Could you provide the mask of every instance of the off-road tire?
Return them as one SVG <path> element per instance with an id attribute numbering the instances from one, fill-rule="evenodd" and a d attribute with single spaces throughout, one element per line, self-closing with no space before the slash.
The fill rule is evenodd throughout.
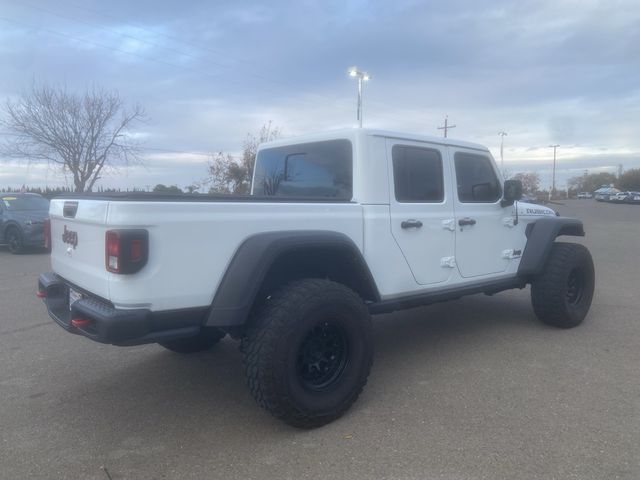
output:
<path id="1" fill-rule="evenodd" d="M 5 242 L 7 243 L 9 250 L 12 254 L 21 254 L 24 250 L 24 245 L 21 233 L 16 227 L 13 226 L 8 228 L 5 232 Z"/>
<path id="2" fill-rule="evenodd" d="M 531 294 L 532 303 L 536 316 L 544 323 L 561 328 L 571 328 L 581 324 L 589 310 L 592 301 L 595 283 L 594 267 L 591 255 L 587 248 L 580 244 L 556 242 L 552 246 L 551 251 L 541 274 L 537 275 L 532 281 Z"/>
<path id="3" fill-rule="evenodd" d="M 373 346 L 371 318 L 361 298 L 352 290 L 341 284 L 321 279 L 305 279 L 292 282 L 274 293 L 253 316 L 242 345 L 248 386 L 257 403 L 276 417 L 293 426 L 308 429 L 322 426 L 342 416 L 357 399 L 367 381 L 373 358 Z"/>
<path id="4" fill-rule="evenodd" d="M 207 350 L 211 348 L 221 340 L 227 333 L 215 328 L 207 328 L 198 335 L 197 336 L 184 338 L 163 342 L 159 342 L 160 345 L 167 349 L 177 353 L 186 354 L 199 352 Z"/>

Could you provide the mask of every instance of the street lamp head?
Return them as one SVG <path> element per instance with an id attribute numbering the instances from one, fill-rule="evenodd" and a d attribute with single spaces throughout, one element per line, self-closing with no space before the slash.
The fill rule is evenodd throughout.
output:
<path id="1" fill-rule="evenodd" d="M 358 74 L 359 73 L 357 67 L 354 66 L 349 68 L 348 71 L 349 76 L 354 77 L 356 77 Z"/>
<path id="2" fill-rule="evenodd" d="M 366 81 L 370 80 L 371 77 L 368 73 L 364 72 L 363 71 L 362 76 L 363 80 Z"/>

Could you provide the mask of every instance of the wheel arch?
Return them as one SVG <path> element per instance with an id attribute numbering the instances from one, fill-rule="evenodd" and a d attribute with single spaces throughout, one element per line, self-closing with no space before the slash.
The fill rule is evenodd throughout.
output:
<path id="1" fill-rule="evenodd" d="M 543 217 L 527 225 L 525 232 L 527 241 L 518 270 L 518 275 L 522 276 L 535 275 L 541 272 L 550 253 L 552 245 L 557 237 L 562 235 L 573 236 L 585 236 L 584 228 L 582 221 L 573 218 L 561 217 Z"/>
<path id="2" fill-rule="evenodd" d="M 239 327 L 245 323 L 255 302 L 265 297 L 275 289 L 291 280 L 308 277 L 325 278 L 344 284 L 355 291 L 366 301 L 379 302 L 380 297 L 373 277 L 359 249 L 349 237 L 342 233 L 326 231 L 282 231 L 261 233 L 247 238 L 239 247 L 230 262 L 217 290 L 208 315 L 205 322 L 206 326 L 229 327 Z"/>
<path id="3" fill-rule="evenodd" d="M 15 220 L 11 219 L 6 221 L 2 227 L 0 233 L 0 239 L 3 243 L 7 243 L 7 234 L 13 227 L 17 232 L 22 240 L 24 236 L 21 225 Z"/>
<path id="4" fill-rule="evenodd" d="M 3 236 L 7 234 L 5 233 L 12 228 L 15 228 L 22 236 L 22 230 L 20 225 L 17 221 L 13 220 L 7 220 L 2 227 Z"/>

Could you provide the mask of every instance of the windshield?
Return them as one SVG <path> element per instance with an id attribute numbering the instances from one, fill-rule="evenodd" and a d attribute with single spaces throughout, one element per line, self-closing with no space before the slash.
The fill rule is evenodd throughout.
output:
<path id="1" fill-rule="evenodd" d="M 6 209 L 11 211 L 40 210 L 49 210 L 49 201 L 41 196 L 28 196 L 9 196 L 1 197 L 2 203 Z"/>

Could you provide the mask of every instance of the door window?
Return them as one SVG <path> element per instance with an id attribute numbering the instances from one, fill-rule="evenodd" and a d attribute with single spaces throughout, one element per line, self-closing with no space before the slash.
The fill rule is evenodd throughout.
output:
<path id="1" fill-rule="evenodd" d="M 403 203 L 438 203 L 444 201 L 444 188 L 442 159 L 439 151 L 430 149 L 410 146 L 395 145 L 392 149 L 392 154 L 395 196 L 397 201 Z"/>
<path id="2" fill-rule="evenodd" d="M 454 156 L 456 174 L 458 197 L 459 201 L 463 203 L 493 203 L 500 199 L 502 194 L 500 184 L 493 168 L 491 160 L 484 155 L 472 154 L 464 152 L 457 152 Z"/>

